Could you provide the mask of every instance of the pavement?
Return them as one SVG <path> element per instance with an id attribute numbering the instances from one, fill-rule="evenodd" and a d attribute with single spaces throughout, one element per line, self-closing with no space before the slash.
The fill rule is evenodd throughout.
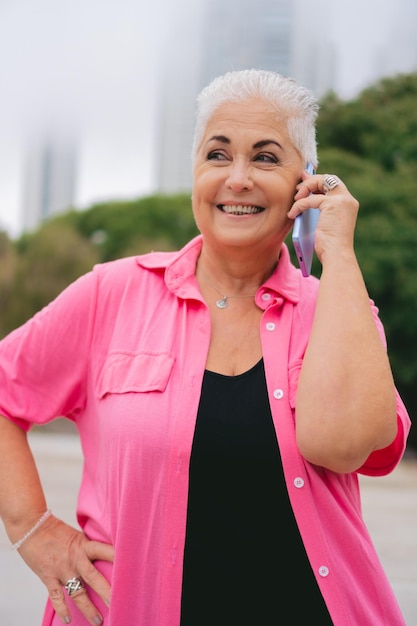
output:
<path id="1" fill-rule="evenodd" d="M 399 467 L 389 476 L 381 478 L 361 477 L 363 513 L 375 545 L 403 612 L 407 626 L 417 626 L 417 453 L 407 452 Z M 55 514 L 69 523 L 76 525 L 75 510 L 78 486 L 81 478 L 81 453 L 78 439 L 74 434 L 44 433 L 37 431 L 30 435 L 31 443 L 47 497 L 48 504 Z M 46 598 L 45 588 L 16 552 L 11 550 L 8 539 L 0 523 L 0 626 L 20 626 L 24 624 L 40 626 Z"/>

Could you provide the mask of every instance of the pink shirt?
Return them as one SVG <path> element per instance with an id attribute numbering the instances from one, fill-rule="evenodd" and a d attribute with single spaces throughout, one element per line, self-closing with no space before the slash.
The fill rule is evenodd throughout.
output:
<path id="1" fill-rule="evenodd" d="M 177 253 L 153 253 L 102 264 L 70 286 L 53 302 L 0 343 L 0 412 L 25 428 L 65 415 L 77 423 L 85 460 L 77 510 L 79 522 L 89 538 L 115 545 L 115 564 L 96 563 L 113 584 L 110 610 L 94 598 L 108 626 L 179 626 L 190 454 L 210 335 L 210 317 L 193 274 L 202 242 L 199 236 Z M 297 382 L 312 323 L 318 282 L 315 278 L 305 279 L 291 263 L 285 245 L 276 271 L 256 293 L 256 303 L 264 311 L 260 328 L 268 391 L 290 499 L 315 576 L 336 626 L 397 626 L 405 623 L 362 519 L 357 474 L 340 475 L 309 464 L 300 456 L 295 442 L 294 415 Z M 382 476 L 393 470 L 402 457 L 410 424 L 404 405 L 398 397 L 398 436 L 392 445 L 371 455 L 360 472 Z M 61 624 L 48 604 L 42 626 Z M 87 621 L 75 610 L 72 625 L 86 626 Z M 375 307 L 370 303 L 383 341 L 385 336 Z"/>

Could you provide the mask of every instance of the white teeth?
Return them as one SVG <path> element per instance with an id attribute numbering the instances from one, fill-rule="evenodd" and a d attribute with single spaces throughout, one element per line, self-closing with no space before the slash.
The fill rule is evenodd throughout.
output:
<path id="1" fill-rule="evenodd" d="M 243 215 L 244 214 L 255 214 L 261 212 L 263 209 L 257 206 L 239 205 L 223 205 L 221 204 L 217 206 L 225 212 L 229 214 Z"/>

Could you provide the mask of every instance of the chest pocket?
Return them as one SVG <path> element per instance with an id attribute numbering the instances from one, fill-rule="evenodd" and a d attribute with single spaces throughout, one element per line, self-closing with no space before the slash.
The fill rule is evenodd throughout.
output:
<path id="1" fill-rule="evenodd" d="M 100 399 L 109 394 L 120 394 L 132 392 L 161 392 L 165 391 L 174 363 L 174 357 L 168 353 L 133 353 L 126 351 L 118 351 L 110 353 L 104 364 L 98 383 L 98 395 Z"/>

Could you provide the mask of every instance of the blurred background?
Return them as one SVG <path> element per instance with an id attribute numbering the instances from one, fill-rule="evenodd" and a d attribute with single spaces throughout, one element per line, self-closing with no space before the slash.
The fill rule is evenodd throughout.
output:
<path id="1" fill-rule="evenodd" d="M 190 210 L 191 178 L 191 151 L 196 93 L 215 76 L 231 69 L 259 67 L 291 75 L 315 92 L 321 103 L 318 131 L 320 171 L 334 171 L 342 177 L 362 204 L 356 238 L 357 252 L 371 296 L 378 304 L 385 327 L 396 381 L 412 416 L 417 410 L 416 310 L 417 176 L 417 3 L 413 0 L 352 0 L 343 3 L 330 0 L 176 0 L 141 0 L 0 0 L 0 337 L 19 325 L 94 263 L 149 250 L 177 248 L 196 233 Z M 416 435 L 412 429 L 410 445 L 416 447 Z"/>
<path id="2" fill-rule="evenodd" d="M 261 67 L 293 76 L 321 97 L 331 90 L 344 99 L 350 99 L 381 77 L 417 70 L 417 44 L 415 36 L 417 5 L 414 0 L 352 0 L 343 3 L 330 0 L 227 0 L 155 0 L 151 2 L 131 0 L 0 0 L 0 226 L 14 236 L 38 225 L 39 220 L 71 206 L 86 207 L 97 201 L 134 197 L 157 191 L 170 192 L 189 190 L 191 180 L 189 152 L 194 118 L 195 95 L 214 76 L 234 68 Z"/>
<path id="3" fill-rule="evenodd" d="M 177 249 L 196 233 L 191 211 L 191 150 L 196 94 L 215 76 L 229 70 L 257 67 L 289 74 L 314 91 L 321 105 L 318 127 L 320 170 L 338 173 L 361 203 L 355 245 L 369 291 L 380 308 L 396 383 L 412 417 L 417 413 L 417 285 L 417 37 L 417 3 L 413 0 L 314 0 L 47 0 L 0 0 L 0 338 L 26 320 L 95 263 L 154 249 Z M 417 545 L 416 540 L 417 432 L 412 428 L 404 462 L 393 474 L 383 479 L 363 480 L 364 513 L 409 625 L 417 623 Z M 63 419 L 55 421 L 43 435 L 35 430 L 32 443 L 53 512 L 72 523 L 82 461 L 76 437 Z M 9 547 L 4 531 L 0 528 L 0 622 L 6 626 L 40 622 L 45 592 L 40 582 Z M 312 273 L 321 274 L 316 261 Z"/>

